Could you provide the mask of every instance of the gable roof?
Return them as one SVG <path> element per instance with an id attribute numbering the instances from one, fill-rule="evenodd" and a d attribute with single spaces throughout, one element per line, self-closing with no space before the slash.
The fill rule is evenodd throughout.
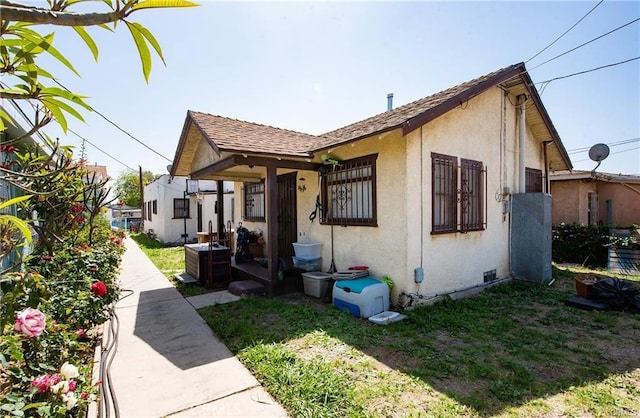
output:
<path id="1" fill-rule="evenodd" d="M 493 87 L 499 86 L 515 95 L 525 94 L 531 99 L 532 104 L 527 112 L 527 123 L 536 138 L 551 145 L 549 149 L 549 160 L 558 162 L 556 169 L 572 169 L 571 161 L 523 63 L 519 63 L 493 72 L 407 104 L 318 136 L 188 110 L 187 116 L 174 161 L 174 167 L 187 148 L 191 149 L 191 155 L 184 156 L 191 162 L 195 155 L 194 146 L 185 147 L 193 126 L 197 129 L 219 156 L 222 151 L 292 157 L 310 158 L 318 151 L 362 139 L 369 136 L 400 128 L 405 135 L 466 102 Z M 189 173 L 176 173 L 173 168 L 172 175 Z"/>

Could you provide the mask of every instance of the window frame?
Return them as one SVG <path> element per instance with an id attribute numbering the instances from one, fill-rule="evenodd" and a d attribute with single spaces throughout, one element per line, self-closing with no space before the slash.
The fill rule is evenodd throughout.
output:
<path id="1" fill-rule="evenodd" d="M 444 154 L 436 153 L 431 152 L 432 174 L 432 234 L 440 234 L 457 232 L 457 193 L 458 187 L 457 164 L 457 157 Z"/>
<path id="2" fill-rule="evenodd" d="M 465 233 L 473 231 L 481 231 L 486 229 L 487 196 L 486 168 L 482 161 L 461 158 L 458 165 L 458 157 L 439 153 L 431 152 L 431 161 L 432 186 L 431 195 L 431 222 L 431 235 L 454 233 Z"/>
<path id="3" fill-rule="evenodd" d="M 182 198 L 173 198 L 173 219 L 191 219 L 190 212 L 190 199 L 186 197 Z M 182 214 L 178 213 L 178 211 L 182 211 Z M 182 205 L 178 204 L 183 201 Z"/>
<path id="4" fill-rule="evenodd" d="M 243 218 L 245 221 L 258 222 L 265 222 L 266 218 L 265 182 L 263 178 L 260 182 L 250 183 L 244 183 L 243 188 Z M 248 198 L 259 199 L 259 205 L 255 206 L 253 200 L 251 203 L 254 212 L 248 214 L 249 203 Z"/>
<path id="5" fill-rule="evenodd" d="M 355 226 L 377 227 L 377 177 L 376 164 L 378 153 L 343 161 L 338 165 L 334 165 L 322 174 L 322 207 L 324 208 L 320 222 L 324 225 Z M 338 198 L 329 198 L 330 194 L 334 196 L 338 194 Z"/>
<path id="6" fill-rule="evenodd" d="M 539 193 L 543 192 L 543 185 L 544 183 L 543 178 L 543 174 L 541 169 L 536 169 L 528 167 L 525 167 L 525 193 Z"/>

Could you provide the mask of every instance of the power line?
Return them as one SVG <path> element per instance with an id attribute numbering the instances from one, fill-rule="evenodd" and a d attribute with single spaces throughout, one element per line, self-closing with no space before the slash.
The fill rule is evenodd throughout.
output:
<path id="1" fill-rule="evenodd" d="M 535 58 L 554 44 L 563 37 L 574 28 L 591 13 L 599 6 L 605 1 L 603 0 L 599 0 L 601 1 L 597 4 L 588 12 L 566 31 L 561 35 L 554 40 L 554 41 L 537 53 L 527 60 L 527 61 L 524 62 L 527 63 Z"/>
<path id="2" fill-rule="evenodd" d="M 634 138 L 613 142 L 605 143 L 607 146 L 611 147 L 623 145 L 640 141 L 640 137 L 636 137 L 638 138 Z M 586 147 L 584 147 L 573 149 L 567 150 L 568 154 L 573 154 L 582 152 L 587 151 L 592 147 L 590 146 Z"/>
<path id="3" fill-rule="evenodd" d="M 533 70 L 547 63 L 565 55 L 593 42 L 621 29 L 634 23 L 640 20 L 640 17 L 633 20 L 606 33 L 595 38 L 569 50 L 550 59 L 530 69 L 529 71 Z"/>
<path id="4" fill-rule="evenodd" d="M 91 106 L 89 104 L 88 106 L 90 109 L 101 117 L 106 121 L 131 138 L 138 143 L 159 156 L 170 162 L 174 161 L 170 159 L 141 141 L 131 134 L 112 121 L 100 112 Z M 70 92 L 70 90 L 54 78 L 53 81 L 61 87 Z"/>
<path id="5" fill-rule="evenodd" d="M 636 147 L 634 148 L 627 149 L 625 150 L 619 151 L 612 153 L 608 154 L 610 155 L 608 156 L 618 154 L 630 151 L 632 151 L 640 149 L 640 147 Z M 575 161 L 575 163 L 581 162 L 589 160 L 589 158 L 585 159 L 583 159 L 581 160 Z"/>
<path id="6" fill-rule="evenodd" d="M 69 131 L 91 145 L 99 151 L 111 158 L 125 167 L 133 171 L 137 171 L 118 159 L 112 155 L 103 150 L 94 144 L 90 141 L 69 128 L 68 129 Z"/>
<path id="7" fill-rule="evenodd" d="M 567 78 L 595 71 L 602 69 L 611 67 L 627 63 L 636 60 L 640 59 L 640 56 L 622 61 L 615 63 L 605 65 L 587 70 L 570 74 L 563 76 L 557 77 L 547 80 L 536 83 L 534 84 L 546 84 L 542 87 L 542 91 L 544 91 L 549 83 L 553 81 Z"/>

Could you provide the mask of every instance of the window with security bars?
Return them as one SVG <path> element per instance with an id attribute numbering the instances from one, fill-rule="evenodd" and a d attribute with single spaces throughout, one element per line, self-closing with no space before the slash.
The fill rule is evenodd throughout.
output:
<path id="1" fill-rule="evenodd" d="M 189 199 L 183 198 L 175 198 L 173 201 L 173 218 L 179 219 L 186 218 L 190 218 L 190 205 Z"/>
<path id="2" fill-rule="evenodd" d="M 244 183 L 244 219 L 250 221 L 265 221 L 265 185 L 263 181 L 259 183 Z"/>
<path id="3" fill-rule="evenodd" d="M 485 170 L 482 162 L 473 160 L 461 159 L 459 166 L 457 157 L 442 154 L 432 153 L 432 233 L 436 234 L 456 232 L 465 232 L 485 229 L 484 213 L 485 197 Z"/>
<path id="4" fill-rule="evenodd" d="M 350 226 L 377 226 L 376 187 L 376 161 L 378 153 L 355 159 L 344 161 L 325 174 L 323 184 L 323 224 Z"/>
<path id="5" fill-rule="evenodd" d="M 525 167 L 525 193 L 539 193 L 543 191 L 543 181 L 542 170 Z"/>
<path id="6" fill-rule="evenodd" d="M 152 203 L 152 212 L 153 214 L 157 214 L 158 213 L 158 209 L 157 200 L 153 200 Z"/>

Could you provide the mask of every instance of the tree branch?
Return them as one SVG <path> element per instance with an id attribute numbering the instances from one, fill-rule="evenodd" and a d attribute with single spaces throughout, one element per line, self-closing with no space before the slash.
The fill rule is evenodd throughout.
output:
<path id="1" fill-rule="evenodd" d="M 5 0 L 0 0 L 0 14 L 5 21 L 21 21 L 36 24 L 50 24 L 60 26 L 91 26 L 114 22 L 125 18 L 128 14 L 126 9 L 102 13 L 85 13 L 63 12 L 56 12 L 46 9 L 31 7 L 18 4 Z"/>

